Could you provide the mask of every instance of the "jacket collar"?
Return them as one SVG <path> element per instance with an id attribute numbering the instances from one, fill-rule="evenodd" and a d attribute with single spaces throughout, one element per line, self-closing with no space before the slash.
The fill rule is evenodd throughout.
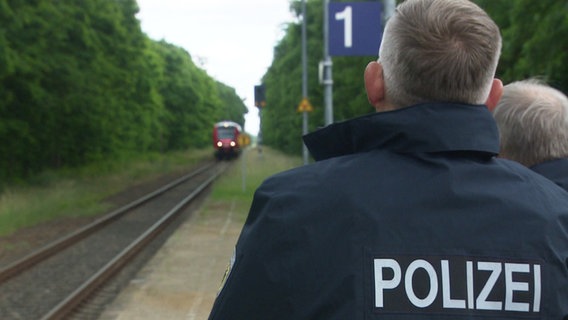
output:
<path id="1" fill-rule="evenodd" d="M 379 112 L 330 125 L 303 137 L 305 144 L 316 161 L 349 154 L 369 151 L 373 149 L 384 149 L 402 153 L 423 153 L 458 151 L 471 151 L 485 153 L 488 157 L 495 156 L 499 151 L 499 134 L 495 121 L 486 106 L 448 103 L 427 103 L 387 112 Z"/>

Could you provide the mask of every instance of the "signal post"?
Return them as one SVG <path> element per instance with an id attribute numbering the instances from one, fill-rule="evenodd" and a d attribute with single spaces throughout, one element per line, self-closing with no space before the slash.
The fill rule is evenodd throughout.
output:
<path id="1" fill-rule="evenodd" d="M 266 105 L 265 90 L 265 86 L 263 85 L 257 85 L 254 87 L 255 105 L 258 109 L 259 119 L 260 123 L 259 126 L 259 130 L 257 138 L 257 146 L 259 154 L 262 154 L 262 110 Z"/>

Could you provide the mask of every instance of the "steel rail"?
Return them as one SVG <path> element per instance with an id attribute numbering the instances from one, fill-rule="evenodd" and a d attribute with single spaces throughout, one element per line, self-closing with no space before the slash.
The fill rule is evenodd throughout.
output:
<path id="1" fill-rule="evenodd" d="M 159 234 L 181 211 L 188 203 L 196 197 L 218 177 L 226 168 L 226 165 L 205 181 L 195 190 L 183 199 L 145 232 L 135 240 L 77 289 L 45 315 L 40 320 L 48 320 L 63 319 L 76 309 L 79 305 L 114 275 L 124 267 L 130 260 Z"/>
<path id="2" fill-rule="evenodd" d="M 83 238 L 102 228 L 111 222 L 117 219 L 130 210 L 150 200 L 172 188 L 212 167 L 216 163 L 209 163 L 189 173 L 134 201 L 109 213 L 89 224 L 38 249 L 0 269 L 0 284 L 17 275 L 29 268 L 53 255 Z"/>

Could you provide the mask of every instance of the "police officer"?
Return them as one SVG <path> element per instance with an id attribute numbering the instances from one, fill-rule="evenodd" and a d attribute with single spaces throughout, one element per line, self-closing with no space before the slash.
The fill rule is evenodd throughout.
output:
<path id="1" fill-rule="evenodd" d="M 499 151 L 499 132 L 488 107 L 494 107 L 502 93 L 502 83 L 494 77 L 501 46 L 500 30 L 484 11 L 468 0 L 407 0 L 398 6 L 385 28 L 378 61 L 368 63 L 364 76 L 368 99 L 378 112 L 323 128 L 303 137 L 316 163 L 278 174 L 266 180 L 257 191 L 237 245 L 231 269 L 214 305 L 209 319 L 485 319 L 562 319 L 568 315 L 568 194 L 547 179 L 514 162 L 495 157 Z"/>
<path id="2" fill-rule="evenodd" d="M 501 156 L 513 160 L 517 161 L 550 179 L 566 190 L 568 190 L 568 97 L 561 92 L 536 79 L 528 79 L 511 83 L 505 86 L 503 94 L 493 113 L 500 130 L 501 142 Z"/>

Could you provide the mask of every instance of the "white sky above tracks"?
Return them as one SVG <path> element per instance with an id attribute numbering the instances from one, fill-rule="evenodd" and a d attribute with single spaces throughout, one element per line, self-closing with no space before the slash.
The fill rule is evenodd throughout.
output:
<path id="1" fill-rule="evenodd" d="M 244 101 L 249 110 L 246 116 L 245 130 L 254 135 L 258 134 L 259 126 L 258 110 L 254 105 L 254 86 L 259 84 L 262 77 L 272 62 L 274 47 L 283 36 L 286 23 L 295 21 L 289 10 L 289 0 L 137 0 L 140 10 L 137 17 L 141 22 L 142 29 L 152 40 L 163 40 L 187 50 L 196 64 L 205 69 L 210 76 L 236 89 L 237 93 Z"/>

